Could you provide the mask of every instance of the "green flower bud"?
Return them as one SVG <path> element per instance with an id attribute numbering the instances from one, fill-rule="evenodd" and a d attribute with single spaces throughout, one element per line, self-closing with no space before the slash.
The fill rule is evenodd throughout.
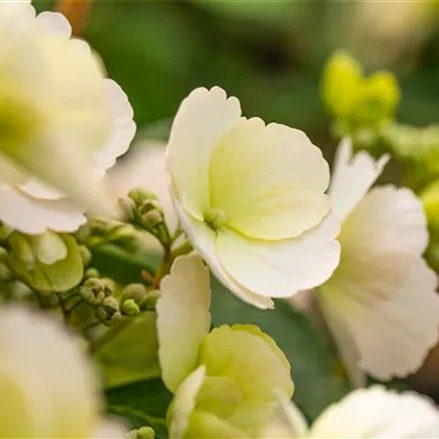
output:
<path id="1" fill-rule="evenodd" d="M 90 262 L 92 258 L 92 256 L 91 252 L 86 246 L 82 245 L 79 248 L 81 258 L 84 266 L 87 266 Z"/>
<path id="2" fill-rule="evenodd" d="M 139 283 L 134 283 L 136 284 L 130 284 L 125 287 L 122 291 L 121 296 L 121 302 L 124 302 L 125 300 L 132 299 L 137 303 L 139 304 L 140 303 L 147 297 L 148 293 L 147 289 L 144 285 Z"/>
<path id="3" fill-rule="evenodd" d="M 140 308 L 138 304 L 132 299 L 128 299 L 123 302 L 121 308 L 122 313 L 129 316 L 134 316 L 139 314 L 140 312 Z"/>
<path id="4" fill-rule="evenodd" d="M 140 205 L 144 203 L 146 201 L 152 200 L 156 200 L 157 196 L 153 193 L 143 188 L 133 188 L 128 194 L 128 196 L 135 204 Z"/>
<path id="5" fill-rule="evenodd" d="M 137 436 L 136 434 L 137 439 L 154 439 L 155 437 L 155 432 L 153 428 L 149 427 L 141 427 L 141 428 L 137 430 Z"/>
<path id="6" fill-rule="evenodd" d="M 161 295 L 160 291 L 158 290 L 153 290 L 148 293 L 148 294 L 146 298 L 142 301 L 140 305 L 142 310 L 155 310 L 156 304 Z"/>
<path id="7" fill-rule="evenodd" d="M 88 303 L 93 306 L 101 305 L 105 299 L 112 294 L 115 288 L 115 284 L 112 280 L 104 278 L 105 279 L 97 278 L 88 278 L 80 288 L 79 291 L 80 296 Z"/>
<path id="8" fill-rule="evenodd" d="M 95 268 L 88 268 L 85 272 L 84 277 L 88 279 L 91 278 L 95 277 L 98 278 L 100 277 L 100 275 L 99 271 Z"/>

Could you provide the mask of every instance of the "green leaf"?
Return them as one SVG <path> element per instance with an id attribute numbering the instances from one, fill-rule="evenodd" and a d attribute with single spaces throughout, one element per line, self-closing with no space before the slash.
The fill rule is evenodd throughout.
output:
<path id="1" fill-rule="evenodd" d="M 158 349 L 157 337 L 155 321 L 157 315 L 153 312 L 145 312 L 134 321 L 131 325 L 126 328 L 116 336 L 101 349 L 96 356 L 96 359 L 101 368 L 106 388 L 115 387 L 128 384 L 133 382 L 160 377 L 160 368 L 157 355 Z"/>
<path id="2" fill-rule="evenodd" d="M 133 428 L 139 428 L 143 426 L 151 426 L 155 431 L 158 439 L 167 437 L 166 420 L 166 413 L 172 397 L 160 379 L 153 379 L 155 380 L 142 381 L 109 390 L 106 392 L 108 404 L 107 409 L 109 413 L 126 418 L 131 423 Z"/>
<path id="3" fill-rule="evenodd" d="M 160 260 L 160 255 L 152 253 L 141 252 L 135 253 L 131 253 L 114 245 L 110 244 L 97 247 L 92 252 L 92 258 L 91 265 L 99 271 L 102 276 L 107 276 L 122 284 L 142 282 L 141 271 L 143 270 L 154 271 Z"/>
<path id="4" fill-rule="evenodd" d="M 54 263 L 49 265 L 45 264 L 38 259 L 38 243 L 41 236 L 28 236 L 14 231 L 8 238 L 8 242 L 11 247 L 12 251 L 9 258 L 9 264 L 13 271 L 28 285 L 34 289 L 44 293 L 61 292 L 69 290 L 79 284 L 83 276 L 83 265 L 78 244 L 72 236 L 65 234 L 56 235 L 63 241 L 67 251 L 67 257 Z"/>
<path id="5" fill-rule="evenodd" d="M 255 324 L 274 339 L 289 360 L 292 370 L 292 377 L 295 383 L 295 391 L 293 399 L 310 421 L 314 420 L 329 404 L 340 399 L 350 390 L 350 384 L 343 374 L 338 360 L 329 347 L 322 333 L 313 324 L 308 316 L 291 308 L 286 302 L 276 301 L 276 309 L 271 311 L 267 310 L 263 311 L 250 306 L 240 301 L 214 280 L 213 289 L 212 317 L 214 326 L 222 324 Z"/>

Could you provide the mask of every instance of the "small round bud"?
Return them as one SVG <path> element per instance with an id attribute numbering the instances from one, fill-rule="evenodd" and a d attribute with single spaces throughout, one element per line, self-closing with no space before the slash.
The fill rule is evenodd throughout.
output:
<path id="1" fill-rule="evenodd" d="M 138 304 L 132 299 L 128 299 L 123 302 L 121 308 L 121 312 L 126 315 L 130 316 L 134 316 L 139 314 L 140 312 L 140 308 Z"/>
<path id="2" fill-rule="evenodd" d="M 141 222 L 144 227 L 149 230 L 157 226 L 162 223 L 164 219 L 162 214 L 156 210 L 150 210 L 141 217 Z"/>
<path id="3" fill-rule="evenodd" d="M 8 257 L 8 253 L 6 249 L 2 247 L 0 247 L 0 263 L 3 263 L 7 261 Z"/>
<path id="4" fill-rule="evenodd" d="M 148 294 L 146 298 L 142 301 L 141 306 L 142 310 L 155 310 L 155 308 L 157 301 L 160 297 L 160 291 L 158 290 L 153 290 L 148 293 Z"/>
<path id="5" fill-rule="evenodd" d="M 133 299 L 136 303 L 140 303 L 141 301 L 145 299 L 148 294 L 148 292 L 146 288 L 143 284 L 137 283 L 133 283 L 135 284 L 130 284 L 125 287 L 122 291 L 121 296 L 121 302 L 123 302 L 128 299 Z"/>
<path id="6" fill-rule="evenodd" d="M 157 196 L 153 193 L 145 189 L 141 188 L 134 188 L 128 193 L 128 197 L 135 203 L 139 205 L 144 203 L 147 200 L 153 200 L 157 199 Z"/>
<path id="7" fill-rule="evenodd" d="M 87 279 L 95 277 L 98 278 L 100 277 L 100 274 L 98 270 L 94 268 L 88 268 L 85 272 L 84 277 Z"/>
<path id="8" fill-rule="evenodd" d="M 92 258 L 92 256 L 91 252 L 86 246 L 82 245 L 79 248 L 79 252 L 84 266 L 87 266 L 90 262 Z"/>
<path id="9" fill-rule="evenodd" d="M 137 439 L 154 439 L 155 437 L 155 430 L 154 432 L 153 428 L 144 426 L 137 430 Z"/>

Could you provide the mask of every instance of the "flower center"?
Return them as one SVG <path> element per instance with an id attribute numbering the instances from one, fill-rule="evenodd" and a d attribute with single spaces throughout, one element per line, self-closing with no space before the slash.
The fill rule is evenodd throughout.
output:
<path id="1" fill-rule="evenodd" d="M 225 214 L 222 210 L 215 208 L 210 208 L 204 215 L 204 220 L 207 224 L 212 230 L 216 231 L 223 226 L 226 222 L 227 218 Z"/>
<path id="2" fill-rule="evenodd" d="M 24 153 L 23 148 L 26 149 L 27 143 L 32 137 L 38 128 L 40 118 L 37 112 L 20 96 L 15 94 L 13 88 L 11 92 L 0 86 L 0 152 L 9 157 L 16 160 Z"/>

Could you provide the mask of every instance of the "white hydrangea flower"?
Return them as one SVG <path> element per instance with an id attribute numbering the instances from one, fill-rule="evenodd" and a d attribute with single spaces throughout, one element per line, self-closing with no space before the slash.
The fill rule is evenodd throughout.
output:
<path id="1" fill-rule="evenodd" d="M 101 62 L 85 42 L 71 37 L 71 28 L 65 17 L 58 13 L 44 12 L 37 16 L 29 1 L 0 2 L 0 39 L 9 42 L 0 48 L 0 140 L 0 219 L 10 227 L 31 234 L 39 234 L 48 230 L 68 232 L 76 230 L 85 220 L 84 207 L 109 212 L 114 208 L 101 182 L 106 170 L 114 165 L 116 158 L 126 151 L 135 133 L 132 109 L 125 94 L 116 83 L 106 78 Z"/>
<path id="2" fill-rule="evenodd" d="M 265 308 L 273 306 L 271 297 L 288 297 L 298 291 L 319 285 L 331 275 L 339 260 L 339 245 L 335 238 L 339 231 L 339 222 L 329 216 L 330 202 L 325 192 L 329 182 L 329 168 L 321 153 L 301 131 L 273 123 L 267 125 L 259 118 L 247 119 L 241 116 L 240 102 L 234 97 L 228 98 L 221 88 L 215 87 L 210 90 L 202 88 L 196 89 L 183 101 L 174 120 L 167 149 L 167 166 L 176 210 L 182 226 L 194 246 L 201 254 L 222 283 L 242 299 L 258 307 Z"/>
<path id="3" fill-rule="evenodd" d="M 94 370 L 87 360 L 82 344 L 52 317 L 40 315 L 24 308 L 11 307 L 0 310 L 0 393 L 4 402 L 0 411 L 0 437 L 35 438 L 52 437 L 91 438 L 100 432 L 108 438 L 111 431 L 123 431 L 123 427 L 113 422 L 103 421 L 101 417 L 101 404 L 97 377 Z"/>
<path id="4" fill-rule="evenodd" d="M 439 438 L 439 412 L 432 402 L 426 398 L 413 392 L 407 392 L 400 394 L 376 385 L 366 389 L 358 389 L 352 392 L 339 402 L 328 407 L 317 419 L 312 426 L 308 427 L 304 417 L 297 407 L 286 398 L 280 398 L 279 404 L 276 415 L 270 425 L 264 432 L 263 437 L 271 439 L 291 438 L 393 438 L 397 439 L 408 438 Z"/>
<path id="5" fill-rule="evenodd" d="M 332 197 L 334 214 L 342 220 L 342 230 L 339 237 L 342 248 L 341 262 L 331 279 L 321 286 L 317 296 L 328 325 L 333 332 L 352 379 L 358 385 L 364 385 L 364 372 L 382 380 L 405 376 L 419 368 L 430 348 L 434 346 L 438 338 L 439 316 L 439 298 L 436 292 L 437 278 L 422 257 L 428 243 L 427 225 L 421 202 L 410 189 L 384 186 L 369 190 L 388 160 L 387 155 L 376 162 L 367 152 L 360 152 L 351 157 L 350 141 L 343 141 L 338 150 L 330 193 Z"/>

